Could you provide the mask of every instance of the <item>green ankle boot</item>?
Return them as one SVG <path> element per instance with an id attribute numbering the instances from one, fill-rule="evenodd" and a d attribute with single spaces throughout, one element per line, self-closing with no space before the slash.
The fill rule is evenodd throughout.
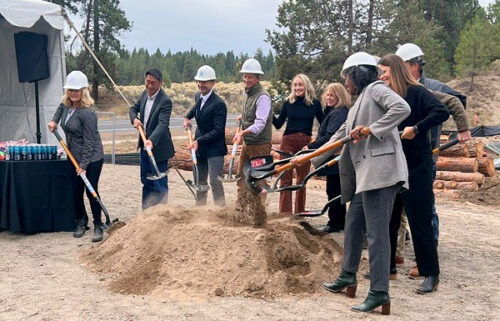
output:
<path id="1" fill-rule="evenodd" d="M 364 302 L 358 305 L 352 307 L 351 310 L 358 312 L 370 312 L 381 306 L 383 315 L 390 315 L 390 298 L 387 292 L 374 291 L 370 290 L 367 297 Z"/>
<path id="2" fill-rule="evenodd" d="M 338 293 L 345 289 L 346 289 L 346 295 L 354 299 L 357 287 L 357 283 L 356 274 L 343 270 L 339 276 L 336 280 L 331 283 L 322 283 L 322 287 L 328 291 L 335 293 Z"/>

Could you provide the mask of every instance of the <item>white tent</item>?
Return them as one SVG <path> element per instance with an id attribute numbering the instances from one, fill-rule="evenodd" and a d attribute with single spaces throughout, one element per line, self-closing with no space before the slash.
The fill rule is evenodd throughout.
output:
<path id="1" fill-rule="evenodd" d="M 50 74 L 50 78 L 39 81 L 40 117 L 40 124 L 42 136 L 42 143 L 55 143 L 54 135 L 49 135 L 46 124 L 51 118 L 60 103 L 63 92 L 63 83 L 66 75 L 65 64 L 63 29 L 64 19 L 61 13 L 61 6 L 39 0 L 0 0 L 0 141 L 26 139 L 31 142 L 36 142 L 36 125 L 35 92 L 34 83 L 19 83 L 16 55 L 14 40 L 14 33 L 25 31 L 46 35 L 48 39 L 47 51 Z"/>

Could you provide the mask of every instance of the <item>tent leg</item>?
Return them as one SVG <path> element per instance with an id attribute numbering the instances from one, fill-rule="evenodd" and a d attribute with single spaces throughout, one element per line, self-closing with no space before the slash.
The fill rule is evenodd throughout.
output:
<path id="1" fill-rule="evenodd" d="M 39 108 L 40 110 L 39 101 L 39 94 L 38 81 L 35 81 L 35 92 L 36 112 L 36 135 L 37 143 L 40 144 L 41 144 L 41 138 L 40 121 L 40 117 Z"/>

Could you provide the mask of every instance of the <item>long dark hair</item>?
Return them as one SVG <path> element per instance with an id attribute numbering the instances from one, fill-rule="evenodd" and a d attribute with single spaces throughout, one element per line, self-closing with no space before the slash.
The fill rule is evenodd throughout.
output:
<path id="1" fill-rule="evenodd" d="M 347 69 L 344 73 L 346 78 L 348 78 L 356 88 L 356 93 L 354 94 L 359 94 L 365 87 L 374 82 L 378 80 L 378 71 L 375 66 L 365 65 L 358 66 L 354 66 Z"/>
<path id="2" fill-rule="evenodd" d="M 391 72 L 390 83 L 390 88 L 394 91 L 399 95 L 404 98 L 406 97 L 408 87 L 415 85 L 421 85 L 418 81 L 413 78 L 407 68 L 403 60 L 398 56 L 394 54 L 388 54 L 381 58 L 378 64 L 384 66 L 389 67 Z"/>

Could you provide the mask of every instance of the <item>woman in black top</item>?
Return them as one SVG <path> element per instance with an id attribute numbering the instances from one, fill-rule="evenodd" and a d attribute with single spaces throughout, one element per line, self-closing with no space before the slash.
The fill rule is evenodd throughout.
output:
<path id="1" fill-rule="evenodd" d="M 73 71 L 67 76 L 64 95 L 61 104 L 54 115 L 52 121 L 48 123 L 49 130 L 54 131 L 60 121 L 65 134 L 68 146 L 80 166 L 74 177 L 75 190 L 74 199 L 76 226 L 73 236 L 78 238 L 83 236 L 85 232 L 88 220 L 83 198 L 85 187 L 84 183 L 78 175 L 84 173 L 95 190 L 98 194 L 98 184 L 100 175 L 103 165 L 103 147 L 97 127 L 97 116 L 94 111 L 90 108 L 94 102 L 89 93 L 87 76 L 79 71 Z M 103 236 L 103 226 L 101 218 L 101 207 L 97 201 L 87 189 L 87 195 L 93 215 L 94 231 L 93 242 L 98 242 L 102 240 Z"/>
<path id="2" fill-rule="evenodd" d="M 317 149 L 330 140 L 331 136 L 335 133 L 346 120 L 351 103 L 351 99 L 350 95 L 342 84 L 338 83 L 331 83 L 326 88 L 322 96 L 322 103 L 325 107 L 324 111 L 325 117 L 318 131 L 318 135 L 316 140 L 307 145 L 307 149 Z M 323 231 L 328 233 L 337 232 L 344 229 L 346 210 L 346 206 L 339 200 L 330 205 L 328 212 L 329 220 L 323 229 Z M 340 178 L 338 163 L 319 172 L 317 176 L 322 176 L 326 175 L 327 180 L 326 189 L 328 200 L 340 195 Z"/>
<path id="3" fill-rule="evenodd" d="M 276 129 L 280 129 L 287 120 L 287 125 L 280 145 L 280 149 L 291 154 L 295 154 L 305 146 L 310 143 L 314 118 L 321 124 L 324 117 L 321 105 L 319 101 L 315 99 L 315 90 L 309 78 L 303 74 L 299 74 L 294 77 L 291 86 L 291 92 L 284 104 L 278 117 L 273 117 L 273 124 Z M 280 193 L 279 213 L 292 213 L 292 191 L 285 191 Z M 294 213 L 305 211 L 306 193 L 306 189 L 304 188 L 296 192 L 295 209 Z M 296 181 L 300 183 L 309 171 L 310 165 L 309 162 L 296 168 Z M 293 174 L 291 170 L 282 176 L 281 183 L 282 187 L 291 185 Z"/>
<path id="4" fill-rule="evenodd" d="M 439 265 L 436 242 L 433 235 L 432 220 L 433 191 L 432 186 L 432 151 L 428 133 L 429 129 L 447 120 L 449 116 L 449 110 L 426 89 L 410 75 L 402 59 L 398 55 L 391 54 L 383 57 L 378 63 L 383 72 L 380 78 L 405 100 L 411 106 L 411 115 L 397 127 L 404 132 L 401 137 L 403 149 L 407 161 L 409 173 L 409 190 L 402 193 L 396 199 L 390 225 L 391 253 L 391 273 L 395 274 L 395 252 L 397 245 L 397 233 L 399 228 L 402 209 L 404 207 L 407 215 L 411 231 L 416 259 L 420 273 L 426 279 L 416 291 L 421 294 L 435 291 L 439 281 Z"/>

